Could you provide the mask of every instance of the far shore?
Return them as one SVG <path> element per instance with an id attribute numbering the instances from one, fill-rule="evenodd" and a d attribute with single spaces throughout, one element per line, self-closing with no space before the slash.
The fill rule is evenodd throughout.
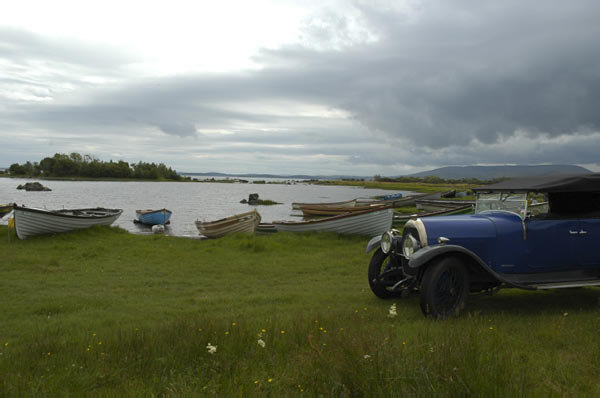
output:
<path id="1" fill-rule="evenodd" d="M 292 184 L 299 183 L 303 184 L 353 186 L 374 189 L 417 192 L 422 193 L 445 192 L 453 190 L 460 191 L 468 191 L 477 186 L 476 184 L 425 183 L 421 182 L 396 182 L 353 180 L 299 180 L 267 181 L 263 180 L 251 181 L 240 179 L 227 178 L 223 179 L 206 179 L 202 180 L 194 179 L 186 176 L 179 180 L 157 179 L 113 178 L 66 177 L 36 177 L 18 176 L 0 175 L 0 178 L 16 178 L 36 180 L 57 181 L 103 181 L 126 182 L 181 182 L 204 183 L 237 183 L 260 184 Z"/>

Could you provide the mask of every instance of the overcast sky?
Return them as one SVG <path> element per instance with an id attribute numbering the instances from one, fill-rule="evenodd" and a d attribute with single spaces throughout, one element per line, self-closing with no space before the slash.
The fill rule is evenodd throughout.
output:
<path id="1" fill-rule="evenodd" d="M 459 1 L 241 1 L 111 1 L 21 0 L 4 3 L 0 15 L 0 166 L 40 160 L 55 153 L 87 153 L 103 160 L 163 162 L 181 172 L 273 173 L 292 174 L 400 175 L 448 165 L 497 164 L 577 164 L 600 172 L 600 1 L 463 0 Z"/>

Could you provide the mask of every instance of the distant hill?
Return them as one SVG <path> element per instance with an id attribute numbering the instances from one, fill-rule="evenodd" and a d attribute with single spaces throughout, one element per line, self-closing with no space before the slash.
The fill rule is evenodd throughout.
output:
<path id="1" fill-rule="evenodd" d="M 482 180 L 489 180 L 497 178 L 510 177 L 523 177 L 540 176 L 556 174 L 588 174 L 592 172 L 585 168 L 574 165 L 519 165 L 515 166 L 454 166 L 444 167 L 432 170 L 408 175 L 412 177 L 421 177 L 434 176 L 446 179 L 453 179 L 474 178 Z"/>
<path id="2" fill-rule="evenodd" d="M 216 172 L 206 172 L 202 173 L 192 172 L 181 172 L 180 174 L 184 176 L 203 177 L 237 178 L 276 178 L 281 179 L 304 180 L 329 180 L 352 179 L 356 179 L 373 178 L 371 177 L 359 177 L 355 176 L 333 175 L 328 176 L 320 175 L 317 176 L 313 175 L 289 175 L 267 174 L 254 174 L 250 173 L 246 174 L 232 174 Z"/>

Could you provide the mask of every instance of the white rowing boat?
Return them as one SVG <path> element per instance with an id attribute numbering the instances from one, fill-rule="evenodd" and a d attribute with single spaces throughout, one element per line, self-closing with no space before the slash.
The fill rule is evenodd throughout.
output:
<path id="1" fill-rule="evenodd" d="M 90 208 L 82 209 L 72 209 L 50 210 L 14 205 L 14 223 L 16 232 L 19 239 L 24 239 L 30 236 L 71 231 L 77 229 L 88 228 L 97 225 L 109 225 L 116 221 L 122 213 L 121 209 Z"/>
<path id="2" fill-rule="evenodd" d="M 272 223 L 275 227 L 277 231 L 289 232 L 328 231 L 344 234 L 357 234 L 373 236 L 379 235 L 391 228 L 393 215 L 393 209 L 390 207 L 383 207 L 379 206 L 374 208 L 358 212 L 345 214 L 313 220 L 299 222 L 285 221 L 275 221 Z"/>
<path id="3" fill-rule="evenodd" d="M 356 206 L 357 199 L 353 199 L 351 200 L 339 202 L 317 203 L 302 203 L 294 202 L 291 204 L 293 210 L 300 210 L 302 206 L 309 206 L 332 207 L 344 207 L 342 208 L 352 207 Z"/>

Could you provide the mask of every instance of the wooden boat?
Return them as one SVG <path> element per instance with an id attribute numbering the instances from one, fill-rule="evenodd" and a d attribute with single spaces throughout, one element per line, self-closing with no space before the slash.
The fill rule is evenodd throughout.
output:
<path id="1" fill-rule="evenodd" d="M 362 206 L 368 204 L 380 204 L 388 206 L 399 207 L 413 206 L 417 200 L 424 199 L 439 199 L 442 194 L 438 192 L 436 193 L 427 193 L 412 195 L 400 198 L 387 200 L 367 199 L 357 199 L 357 206 Z"/>
<path id="2" fill-rule="evenodd" d="M 261 215 L 255 210 L 252 211 L 213 221 L 206 222 L 198 220 L 194 221 L 199 232 L 203 235 L 210 238 L 216 238 L 233 233 L 254 233 L 261 220 Z"/>
<path id="3" fill-rule="evenodd" d="M 425 211 L 437 211 L 455 207 L 465 206 L 466 204 L 472 205 L 476 204 L 474 200 L 459 200 L 427 199 L 420 199 L 415 202 L 417 209 Z"/>
<path id="4" fill-rule="evenodd" d="M 13 210 L 13 204 L 11 203 L 7 204 L 0 204 L 0 218 L 7 214 Z"/>
<path id="5" fill-rule="evenodd" d="M 374 208 L 389 207 L 382 203 L 375 203 L 371 204 L 359 206 L 349 207 L 319 206 L 321 205 L 306 205 L 300 206 L 300 209 L 305 216 L 331 216 L 343 214 L 348 213 L 352 213 L 361 212 L 366 210 L 370 210 Z"/>
<path id="6" fill-rule="evenodd" d="M 71 231 L 71 230 L 87 228 L 98 225 L 109 225 L 116 221 L 122 213 L 121 209 L 90 208 L 80 209 L 72 209 L 50 210 L 14 205 L 14 223 L 16 232 L 19 239 L 24 239 L 30 236 L 36 235 Z"/>
<path id="7" fill-rule="evenodd" d="M 272 221 L 277 231 L 292 232 L 325 231 L 329 231 L 344 234 L 357 234 L 373 236 L 379 235 L 390 229 L 392 224 L 393 210 L 391 207 L 377 206 L 379 207 L 372 208 L 358 212 L 350 213 L 329 217 L 300 222 L 284 221 Z"/>
<path id="8" fill-rule="evenodd" d="M 156 210 L 149 209 L 147 210 L 136 210 L 135 219 L 137 222 L 148 225 L 163 225 L 169 223 L 170 218 L 172 214 L 170 210 L 163 208 L 164 209 Z"/>
<path id="9" fill-rule="evenodd" d="M 356 206 L 357 199 L 353 199 L 351 200 L 338 202 L 322 203 L 301 203 L 293 202 L 292 205 L 292 209 L 296 210 L 300 210 L 301 206 L 311 206 L 334 207 L 352 207 Z"/>
<path id="10" fill-rule="evenodd" d="M 411 219 L 418 218 L 428 217 L 433 216 L 442 216 L 464 214 L 470 213 L 474 210 L 474 206 L 471 204 L 465 204 L 462 206 L 447 207 L 447 208 L 440 210 L 419 213 L 407 215 L 394 215 L 393 220 L 394 223 L 404 223 Z"/>
<path id="11" fill-rule="evenodd" d="M 265 233 L 272 233 L 277 232 L 276 228 L 275 227 L 272 223 L 259 223 L 259 224 L 256 229 L 256 232 Z"/>

